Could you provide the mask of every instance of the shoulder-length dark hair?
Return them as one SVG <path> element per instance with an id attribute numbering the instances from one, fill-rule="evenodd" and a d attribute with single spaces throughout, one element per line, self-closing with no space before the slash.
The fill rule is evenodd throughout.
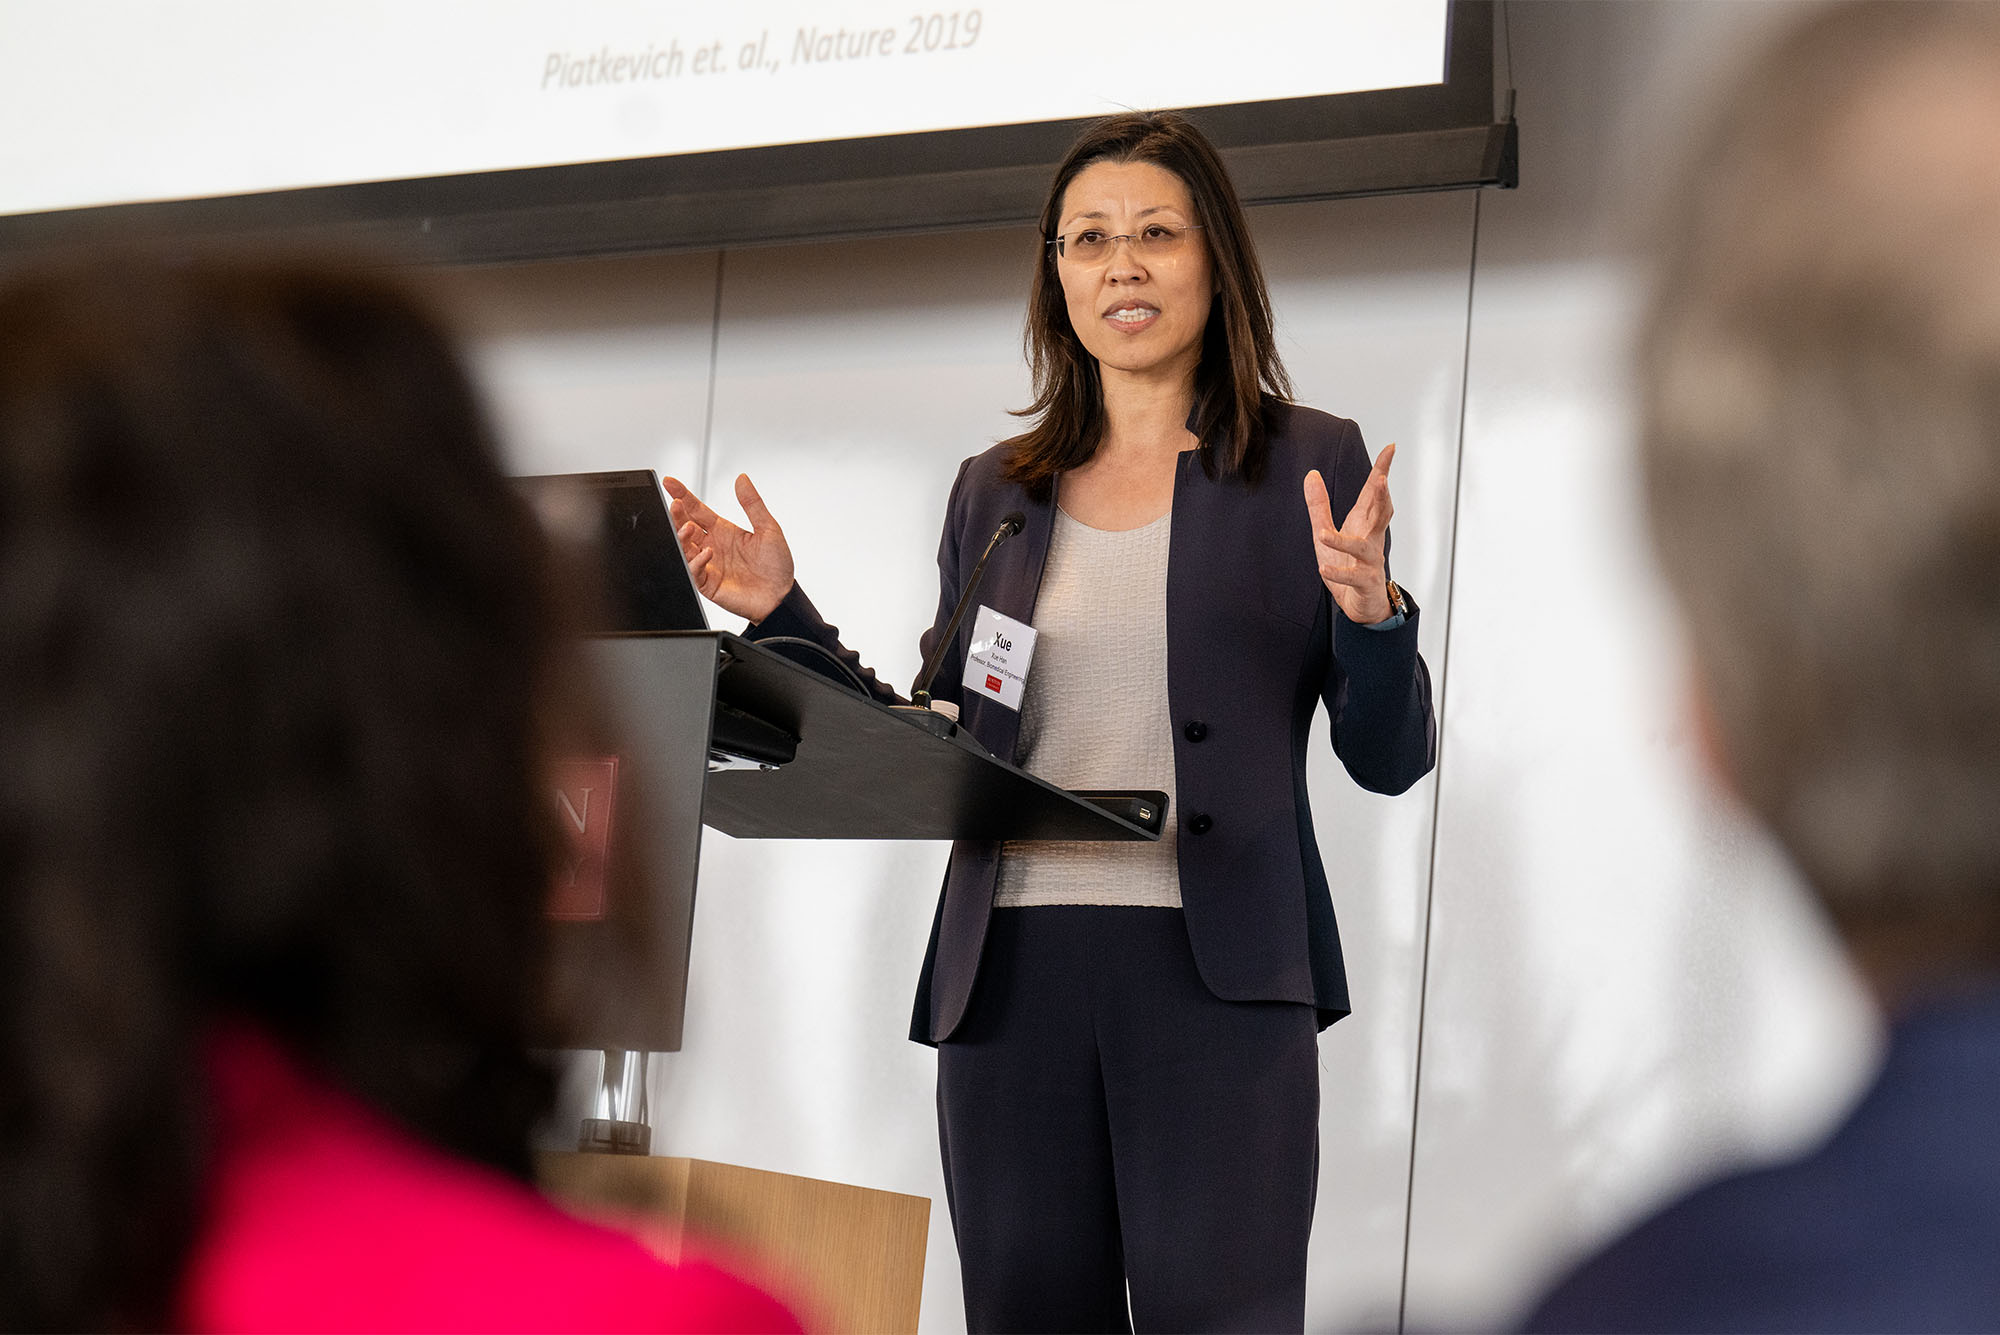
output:
<path id="1" fill-rule="evenodd" d="M 554 810 L 543 798 L 543 679 L 558 658 L 547 549 L 535 519 L 501 473 L 483 417 L 449 342 L 421 308 L 384 280 L 285 262 L 164 264 L 131 257 L 57 263 L 0 284 L 0 1329 L 163 1328 L 201 1214 L 208 1098 L 203 1057 L 220 1029 L 247 1023 L 433 1145 L 526 1177 L 531 1132 L 554 1086 L 527 1046 L 538 1032 Z"/>
<path id="2" fill-rule="evenodd" d="M 1287 401 L 1294 392 L 1276 348 L 1268 292 L 1241 206 L 1220 156 L 1205 136 L 1186 118 L 1170 111 L 1114 115 L 1092 125 L 1076 140 L 1055 173 L 1039 221 L 1042 242 L 1055 239 L 1067 187 L 1087 167 L 1100 162 L 1154 164 L 1176 174 L 1188 187 L 1200 236 L 1208 248 L 1217 284 L 1196 375 L 1192 429 L 1201 442 L 1201 460 L 1209 475 L 1239 476 L 1255 485 L 1265 465 L 1268 397 Z M 1035 400 L 1015 414 L 1034 419 L 1029 430 L 1009 440 L 1007 476 L 1045 500 L 1059 475 L 1092 459 L 1105 430 L 1100 371 L 1069 321 L 1054 247 L 1044 243 L 1032 286 L 1024 341 L 1033 372 Z"/>

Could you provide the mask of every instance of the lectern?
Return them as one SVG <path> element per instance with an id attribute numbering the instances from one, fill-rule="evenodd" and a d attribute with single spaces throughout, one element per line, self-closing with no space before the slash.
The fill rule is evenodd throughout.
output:
<path id="1" fill-rule="evenodd" d="M 1156 840 L 1166 798 L 1160 792 L 1083 796 L 1062 790 L 988 753 L 966 733 L 895 710 L 769 647 L 720 631 L 607 633 L 589 641 L 601 687 L 617 710 L 613 747 L 564 765 L 558 810 L 575 838 L 555 898 L 558 1006 L 571 1027 L 567 1043 L 604 1049 L 605 1071 L 595 1115 L 583 1124 L 582 1148 L 611 1154 L 649 1155 L 645 1107 L 646 1054 L 680 1049 L 701 826 L 744 838 Z M 544 1156 L 544 1179 L 559 1195 L 608 1208 L 668 1200 L 673 1226 L 763 1244 L 817 1294 L 836 1328 L 913 1328 L 928 1207 L 915 1198 L 679 1159 L 630 1159 L 621 1168 L 599 1154 Z M 856 1242 L 876 1270 L 857 1291 Z M 1099 804 L 1116 799 L 1147 822 L 1133 821 Z M 712 1192 L 690 1189 L 683 1181 L 728 1183 Z"/>
<path id="2" fill-rule="evenodd" d="M 557 896 L 557 979 L 576 1044 L 619 1052 L 671 1052 L 680 1046 L 701 826 L 742 838 L 1155 840 L 1166 797 L 1156 792 L 1125 794 L 1126 804 L 1152 817 L 1153 829 L 1105 808 L 1106 794 L 1087 797 L 1066 791 L 989 754 L 965 732 L 939 736 L 854 689 L 755 642 L 723 631 L 610 633 L 589 642 L 600 682 L 618 710 L 615 753 L 576 760 L 558 802 L 580 840 Z M 621 1069 L 618 1082 L 629 1090 L 633 1072 Z"/>

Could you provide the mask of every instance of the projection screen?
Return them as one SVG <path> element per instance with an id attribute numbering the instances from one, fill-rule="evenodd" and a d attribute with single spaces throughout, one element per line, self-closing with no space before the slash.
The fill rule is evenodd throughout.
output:
<path id="1" fill-rule="evenodd" d="M 736 0 L 727 7 L 641 0 L 373 0 L 272 4 L 265 0 L 71 0 L 71 4 L 0 6 L 0 39 L 11 73 L 0 85 L 0 249 L 25 249 L 115 231 L 188 235 L 311 228 L 376 241 L 399 235 L 447 259 L 513 258 L 795 239 L 1018 221 L 1079 121 L 1123 108 L 1189 108 L 1232 154 L 1247 198 L 1291 198 L 1506 182 L 1492 107 L 1490 6 L 1460 0 L 1241 0 L 1228 4 L 1087 4 L 1069 0 L 996 0 L 950 8 L 818 0 Z M 1455 134 L 1464 162 L 1446 163 L 1438 148 Z"/>

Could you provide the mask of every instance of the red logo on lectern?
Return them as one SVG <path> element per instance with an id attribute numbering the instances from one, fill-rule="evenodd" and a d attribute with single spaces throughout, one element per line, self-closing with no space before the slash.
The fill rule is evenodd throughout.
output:
<path id="1" fill-rule="evenodd" d="M 600 921 L 605 914 L 618 759 L 614 756 L 558 762 L 554 771 L 556 812 L 564 844 L 547 906 L 548 916 L 561 921 Z"/>

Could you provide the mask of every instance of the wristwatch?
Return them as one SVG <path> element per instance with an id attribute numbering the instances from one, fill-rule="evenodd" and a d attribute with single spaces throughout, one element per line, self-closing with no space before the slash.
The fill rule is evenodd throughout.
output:
<path id="1" fill-rule="evenodd" d="M 1387 580 L 1386 585 L 1387 594 L 1392 610 L 1391 615 L 1379 622 L 1366 625 L 1366 629 L 1377 631 L 1387 631 L 1396 629 L 1405 624 L 1409 610 L 1408 600 L 1398 585 L 1392 580 Z"/>

